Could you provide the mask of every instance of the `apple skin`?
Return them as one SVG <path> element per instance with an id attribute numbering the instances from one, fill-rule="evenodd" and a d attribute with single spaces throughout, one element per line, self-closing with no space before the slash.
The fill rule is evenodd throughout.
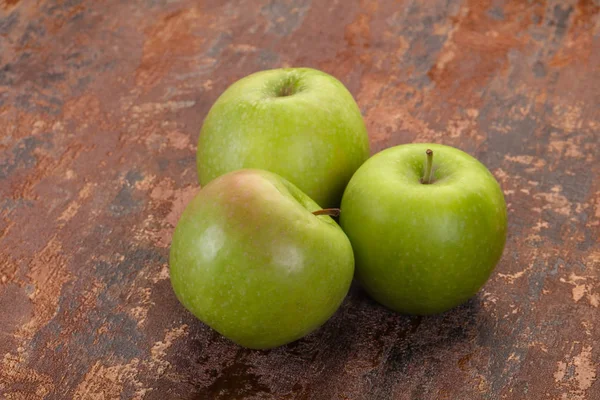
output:
<path id="1" fill-rule="evenodd" d="M 195 196 L 184 211 L 175 229 L 170 252 L 170 277 L 175 294 L 182 304 L 198 318 L 223 335 L 238 344 L 248 348 L 263 349 L 279 346 L 303 337 L 320 326 L 332 316 L 348 292 L 354 273 L 353 253 L 349 240 L 331 217 L 324 215 L 315 216 L 311 212 L 322 209 L 315 202 L 286 180 L 270 172 L 257 170 L 240 170 L 225 175 L 211 182 Z"/>
<path id="2" fill-rule="evenodd" d="M 370 155 L 368 136 L 360 110 L 349 91 L 337 79 L 323 72 L 308 68 L 288 68 L 262 71 L 252 74 L 234 83 L 217 99 L 204 120 L 197 148 L 197 167 L 200 185 L 204 185 L 217 177 L 234 170 L 246 168 L 264 169 L 278 174 L 294 184 L 322 207 L 338 207 L 345 187 L 356 170 Z"/>
<path id="3" fill-rule="evenodd" d="M 507 220 L 505 200 L 499 184 L 485 166 L 469 155 L 455 148 L 436 144 L 408 144 L 387 149 L 369 159 L 353 176 L 346 189 L 342 200 L 340 222 L 353 247 L 356 263 L 356 277 L 368 293 L 377 301 L 391 309 L 404 314 L 426 315 L 444 312 L 464 302 L 474 295 L 485 283 L 501 257 L 506 240 Z M 426 149 L 433 150 L 433 180 L 431 184 L 422 184 L 426 160 Z"/>

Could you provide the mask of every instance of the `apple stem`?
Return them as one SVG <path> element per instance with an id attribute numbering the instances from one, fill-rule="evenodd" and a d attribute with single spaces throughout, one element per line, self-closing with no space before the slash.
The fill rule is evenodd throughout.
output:
<path id="1" fill-rule="evenodd" d="M 433 156 L 433 152 L 431 149 L 427 149 L 426 152 L 426 167 L 424 176 L 422 179 L 422 183 L 425 184 L 429 184 L 431 183 L 432 173 L 432 168 L 433 164 L 432 162 Z"/>
<path id="2" fill-rule="evenodd" d="M 331 217 L 339 217 L 341 210 L 338 208 L 328 208 L 319 210 L 313 212 L 313 215 L 317 216 L 320 215 L 327 215 Z"/>

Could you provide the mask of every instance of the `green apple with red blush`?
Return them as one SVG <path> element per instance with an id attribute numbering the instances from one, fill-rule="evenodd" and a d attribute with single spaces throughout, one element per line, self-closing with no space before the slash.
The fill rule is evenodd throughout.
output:
<path id="1" fill-rule="evenodd" d="M 264 349 L 279 346 L 301 338 L 321 326 L 337 309 L 348 292 L 354 272 L 354 259 L 350 242 L 336 222 L 330 217 L 340 209 L 323 209 L 294 185 L 277 175 L 266 171 L 245 169 L 232 172 L 215 179 L 202 188 L 186 207 L 175 229 L 170 252 L 170 275 L 173 288 L 178 299 L 192 314 L 223 335 L 238 344 L 249 348 Z"/>
<path id="2" fill-rule="evenodd" d="M 342 199 L 340 222 L 353 247 L 356 263 L 356 277 L 368 293 L 377 301 L 393 310 L 407 314 L 426 315 L 444 312 L 468 300 L 484 285 L 501 257 L 505 243 L 507 230 L 507 217 L 504 196 L 498 183 L 486 167 L 473 157 L 455 148 L 436 144 L 408 144 L 386 149 L 372 157 L 358 169 L 348 184 Z"/>

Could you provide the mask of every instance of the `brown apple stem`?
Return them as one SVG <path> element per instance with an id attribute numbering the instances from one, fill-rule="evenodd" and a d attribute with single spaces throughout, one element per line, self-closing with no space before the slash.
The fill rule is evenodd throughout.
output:
<path id="1" fill-rule="evenodd" d="M 315 211 L 312 213 L 316 216 L 321 215 L 327 215 L 333 217 L 339 217 L 341 210 L 338 208 L 325 208 L 327 209 L 323 209 Z"/>
<path id="2" fill-rule="evenodd" d="M 432 167 L 433 151 L 430 149 L 426 149 L 426 154 L 427 158 L 426 163 L 425 173 L 422 179 L 422 183 L 425 184 L 429 184 L 431 183 L 432 173 Z"/>

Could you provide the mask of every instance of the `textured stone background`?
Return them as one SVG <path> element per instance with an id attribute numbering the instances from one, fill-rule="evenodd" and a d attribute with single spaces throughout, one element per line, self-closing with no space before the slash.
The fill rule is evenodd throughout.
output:
<path id="1" fill-rule="evenodd" d="M 5 399 L 269 399 L 600 399 L 600 112 L 600 1 L 495 1 L 489 0 L 312 1 L 66 0 L 0 0 L 0 398 Z M 323 328 L 303 340 L 269 352 L 240 350 L 197 321 L 178 304 L 170 288 L 167 265 L 170 234 L 186 202 L 196 192 L 195 145 L 202 119 L 217 96 L 233 81 L 257 70 L 279 66 L 313 66 L 335 75 L 349 87 L 364 112 L 374 152 L 399 143 L 432 141 L 456 146 L 478 157 L 489 167 L 504 188 L 509 210 L 509 236 L 504 256 L 491 280 L 472 302 L 440 316 L 423 318 L 401 316 L 386 311 L 355 286 L 341 309 Z"/>

